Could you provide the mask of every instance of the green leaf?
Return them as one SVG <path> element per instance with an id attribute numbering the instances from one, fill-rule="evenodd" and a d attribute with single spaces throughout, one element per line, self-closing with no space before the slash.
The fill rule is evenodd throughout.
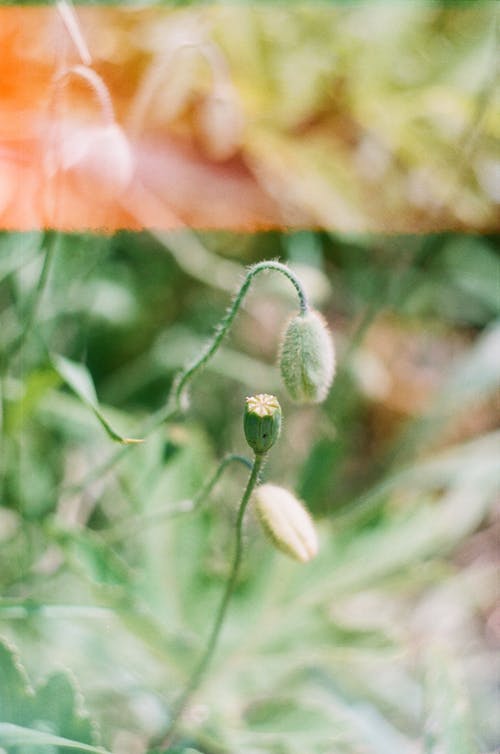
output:
<path id="1" fill-rule="evenodd" d="M 130 583 L 132 574 L 124 561 L 104 542 L 90 531 L 86 530 L 80 532 L 69 530 L 55 531 L 54 535 L 70 559 L 74 560 L 95 583 L 107 586 L 124 586 Z"/>
<path id="2" fill-rule="evenodd" d="M 434 649 L 429 651 L 427 658 L 427 669 L 425 683 L 426 715 L 425 724 L 425 754 L 475 754 L 478 750 L 478 743 L 475 739 L 469 705 L 465 688 L 456 665 L 450 657 L 440 651 Z"/>
<path id="3" fill-rule="evenodd" d="M 8 723 L 0 723 L 0 744 L 5 747 L 22 746 L 38 747 L 42 748 L 51 747 L 60 747 L 63 752 L 67 749 L 90 752 L 93 754 L 111 754 L 107 750 L 63 737 L 58 736 L 39 730 L 29 728 Z"/>
<path id="4" fill-rule="evenodd" d="M 0 282 L 9 275 L 16 272 L 26 265 L 32 262 L 39 254 L 41 233 L 37 231 L 30 233 L 29 232 L 4 234 L 0 239 Z"/>
<path id="5" fill-rule="evenodd" d="M 340 698 L 332 687 L 329 692 L 315 683 L 308 687 L 307 697 L 283 698 L 277 697 L 262 699 L 247 708 L 245 719 L 248 729 L 239 733 L 239 738 L 253 742 L 258 740 L 275 741 L 278 748 L 271 751 L 302 754 L 305 750 L 310 754 L 322 754 L 327 751 L 374 754 L 409 754 L 413 747 L 411 743 L 373 707 L 366 703 L 355 703 Z"/>
<path id="6" fill-rule="evenodd" d="M 13 649 L 5 643 L 0 642 L 0 748 L 16 747 L 16 754 L 31 754 L 41 747 L 50 747 L 50 754 L 65 754 L 74 749 L 103 753 L 102 749 L 96 747 L 96 728 L 83 710 L 74 685 L 67 675 L 60 672 L 51 676 L 35 691 L 31 689 L 26 675 Z M 21 753 L 17 747 L 23 747 Z"/>
<path id="7" fill-rule="evenodd" d="M 180 747 L 168 748 L 168 754 L 204 754 L 200 750 L 190 747 L 186 747 L 182 746 Z M 156 751 L 152 751 L 147 754 L 163 754 L 159 751 L 155 752 Z"/>
<path id="8" fill-rule="evenodd" d="M 34 719 L 47 721 L 60 736 L 90 745 L 94 744 L 95 731 L 90 718 L 81 713 L 75 714 L 81 703 L 74 686 L 65 673 L 59 672 L 50 676 L 37 691 L 34 706 Z"/>
<path id="9" fill-rule="evenodd" d="M 83 401 L 94 408 L 98 407 L 98 400 L 93 381 L 89 371 L 84 365 L 72 361 L 62 356 L 53 354 L 52 358 L 53 364 L 58 372 L 64 380 L 81 399 Z"/>
<path id="10" fill-rule="evenodd" d="M 9 432 L 14 432 L 20 429 L 27 420 L 35 413 L 44 397 L 59 383 L 60 379 L 58 375 L 51 369 L 34 370 L 26 379 L 23 393 L 19 400 L 13 402 L 9 408 L 7 419 L 7 428 Z"/>
<path id="11" fill-rule="evenodd" d="M 84 403 L 92 410 L 108 435 L 114 442 L 118 442 L 124 444 L 139 443 L 144 441 L 142 439 L 130 438 L 125 438 L 115 431 L 102 413 L 99 404 L 97 395 L 92 377 L 87 367 L 82 364 L 76 363 L 60 355 L 52 354 L 52 360 L 53 366 L 61 377 L 79 398 Z"/>
<path id="12" fill-rule="evenodd" d="M 30 717 L 34 695 L 25 673 L 13 648 L 0 641 L 0 721 L 8 721 L 21 725 L 26 724 Z M 2 740 L 0 735 L 0 745 Z"/>
<path id="13" fill-rule="evenodd" d="M 463 293 L 475 298 L 492 314 L 500 315 L 500 300 L 499 296 L 500 274 L 500 260 L 493 250 L 483 239 L 465 236 L 454 236 L 445 245 L 441 256 L 445 274 Z"/>
<path id="14" fill-rule="evenodd" d="M 251 728 L 260 731 L 270 731 L 274 733 L 299 734 L 305 730 L 313 730 L 317 733 L 321 730 L 331 730 L 331 721 L 325 710 L 320 707 L 313 705 L 298 704 L 296 700 L 289 698 L 269 698 L 260 703 L 256 703 L 247 710 L 246 721 Z"/>

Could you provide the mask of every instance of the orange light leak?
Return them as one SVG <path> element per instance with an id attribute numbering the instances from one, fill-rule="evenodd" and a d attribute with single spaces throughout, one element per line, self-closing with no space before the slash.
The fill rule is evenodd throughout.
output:
<path id="1" fill-rule="evenodd" d="M 71 6 L 63 2 L 50 6 L 0 8 L 0 229 L 25 230 L 47 227 L 63 230 L 176 229 L 187 227 L 249 231 L 277 228 L 327 228 L 340 231 L 411 232 L 459 229 L 487 232 L 496 226 L 495 198 L 490 177 L 493 161 L 490 144 L 493 115 L 483 111 L 475 122 L 476 93 L 442 88 L 445 84 L 430 80 L 414 94 L 420 102 L 413 106 L 410 88 L 389 86 L 387 103 L 379 101 L 385 78 L 393 67 L 382 63 L 378 80 L 370 69 L 370 55 L 377 67 L 381 46 L 380 38 L 361 40 L 366 62 L 356 68 L 332 54 L 315 80 L 323 87 L 315 98 L 297 77 L 316 74 L 298 69 L 280 92 L 276 71 L 264 71 L 258 45 L 246 44 L 247 24 L 237 6 L 191 6 L 186 9 Z M 331 50 L 349 29 L 349 14 L 361 13 L 359 6 L 326 9 L 318 3 L 318 13 L 332 13 L 325 33 L 331 34 Z M 276 68 L 283 76 L 283 62 L 294 50 L 276 44 Z M 415 124 L 420 124 L 423 139 L 430 130 L 435 152 L 419 144 Z M 263 35 L 274 9 L 263 6 L 260 22 Z M 423 7 L 419 23 L 432 34 L 430 12 Z M 408 81 L 415 76 L 406 60 Z M 293 5 L 280 13 L 298 13 Z M 403 143 L 409 128 L 409 147 Z M 447 10 L 449 15 L 467 11 Z M 387 117 L 392 107 L 396 118 Z"/>

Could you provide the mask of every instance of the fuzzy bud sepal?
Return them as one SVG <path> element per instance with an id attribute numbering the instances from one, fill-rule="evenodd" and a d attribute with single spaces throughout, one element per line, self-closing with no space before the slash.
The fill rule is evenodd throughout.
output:
<path id="1" fill-rule="evenodd" d="M 334 377 L 335 365 L 335 358 L 333 341 L 324 318 L 315 310 L 309 310 L 304 313 L 295 316 L 289 323 L 285 331 L 280 356 L 280 368 L 283 381 L 293 401 L 304 404 L 321 402 L 326 398 Z"/>
<path id="2" fill-rule="evenodd" d="M 282 487 L 271 484 L 263 484 L 255 490 L 253 497 L 256 513 L 265 532 L 279 550 L 298 561 L 304 563 L 315 557 L 318 551 L 318 539 L 312 518 L 302 503 L 298 501 L 292 493 Z"/>

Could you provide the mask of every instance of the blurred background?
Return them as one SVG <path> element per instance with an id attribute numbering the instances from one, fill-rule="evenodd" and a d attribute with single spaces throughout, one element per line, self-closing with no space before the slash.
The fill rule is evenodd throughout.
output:
<path id="1" fill-rule="evenodd" d="M 78 6 L 76 13 L 66 0 L 51 6 L 0 6 L 0 222 L 4 228 L 30 230 L 45 224 L 68 230 L 190 226 L 252 231 L 280 227 L 325 227 L 346 232 L 427 232 L 446 229 L 488 231 L 497 229 L 499 193 L 499 104 L 497 81 L 497 3 L 386 2 L 260 4 L 256 3 L 132 6 Z M 116 123 L 124 133 L 109 132 L 110 123 Z"/>
<path id="2" fill-rule="evenodd" d="M 241 428 L 245 395 L 276 392 L 283 407 L 284 429 L 265 470 L 265 479 L 295 491 L 314 516 L 321 539 L 320 555 L 302 566 L 274 551 L 249 511 L 243 567 L 220 646 L 207 678 L 184 718 L 176 754 L 490 754 L 500 746 L 498 711 L 498 542 L 500 527 L 500 259 L 495 210 L 495 172 L 494 7 L 489 4 L 386 4 L 327 6 L 207 6 L 157 10 L 78 8 L 78 25 L 61 54 L 67 65 L 83 65 L 82 41 L 113 98 L 112 145 L 119 141 L 117 168 L 131 155 L 130 170 L 112 183 L 100 134 L 80 87 L 62 92 L 63 126 L 54 141 L 48 90 L 55 62 L 45 64 L 47 27 L 39 26 L 39 48 L 18 42 L 36 27 L 11 25 L 19 86 L 8 90 L 2 73 L 2 162 L 6 187 L 0 241 L 1 425 L 0 596 L 0 753 L 70 752 L 47 736 L 56 735 L 121 754 L 159 754 L 151 743 L 163 728 L 209 631 L 227 574 L 236 508 L 245 482 L 244 469 L 230 466 L 199 512 L 185 510 L 226 452 L 248 453 Z M 272 257 L 290 263 L 331 328 L 337 349 L 337 375 L 325 404 L 303 408 L 288 402 L 275 364 L 281 333 L 297 306 L 292 286 L 271 273 L 257 278 L 220 352 L 192 384 L 189 410 L 136 445 L 120 446 L 119 437 L 140 437 L 151 415 L 165 406 L 174 374 L 201 349 L 226 311 L 248 264 Z M 165 90 L 166 50 L 179 48 L 179 38 L 191 63 L 178 63 Z M 224 106 L 211 108 L 211 69 L 220 72 Z M 64 15 L 43 7 L 40 15 L 65 40 Z M 36 732 L 37 739 L 13 739 L 5 723 Z M 29 98 L 21 56 L 30 56 L 34 75 Z M 28 694 L 21 664 L 37 693 Z"/>

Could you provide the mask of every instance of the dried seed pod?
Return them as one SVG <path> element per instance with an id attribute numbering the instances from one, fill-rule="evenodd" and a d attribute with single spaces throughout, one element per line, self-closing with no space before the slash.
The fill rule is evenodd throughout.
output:
<path id="1" fill-rule="evenodd" d="M 318 543 L 317 536 L 313 521 L 309 513 L 300 501 L 299 502 L 291 492 L 279 486 L 271 484 L 263 484 L 254 491 L 253 498 L 257 515 L 264 530 L 278 549 L 293 558 L 301 562 L 306 562 L 315 557 L 318 551 Z"/>
<path id="2" fill-rule="evenodd" d="M 281 409 L 278 401 L 275 396 L 267 394 L 260 394 L 246 398 L 246 407 L 244 417 L 244 430 L 246 439 L 249 445 L 257 455 L 265 453 L 269 450 L 279 437 L 281 428 Z"/>
<path id="3" fill-rule="evenodd" d="M 292 399 L 299 403 L 319 403 L 326 398 L 333 379 L 335 368 L 335 358 L 333 341 L 324 319 L 316 310 L 309 310 L 294 317 L 289 323 L 284 334 L 280 356 L 280 368 L 283 381 Z"/>

